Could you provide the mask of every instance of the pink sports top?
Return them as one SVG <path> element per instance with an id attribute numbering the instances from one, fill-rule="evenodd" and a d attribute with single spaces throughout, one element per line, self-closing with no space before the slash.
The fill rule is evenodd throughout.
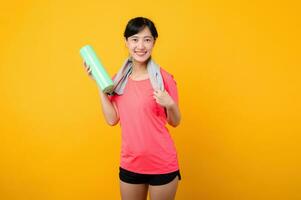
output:
<path id="1" fill-rule="evenodd" d="M 179 170 L 177 154 L 175 146 L 168 129 L 166 126 L 167 120 L 164 107 L 160 106 L 155 100 L 153 96 L 153 89 L 149 79 L 134 81 L 129 76 L 123 95 L 108 96 L 112 102 L 115 102 L 118 110 L 120 120 L 120 124 L 122 132 L 122 140 L 120 162 L 120 167 L 133 172 L 147 174 L 159 174 L 168 173 Z M 161 73 L 163 77 L 165 89 L 178 105 L 178 95 L 176 83 L 172 75 L 160 68 Z"/>

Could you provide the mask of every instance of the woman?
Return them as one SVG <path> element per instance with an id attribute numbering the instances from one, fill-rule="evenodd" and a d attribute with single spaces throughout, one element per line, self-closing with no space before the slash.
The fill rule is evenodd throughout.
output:
<path id="1" fill-rule="evenodd" d="M 175 198 L 178 182 L 181 178 L 179 170 L 177 155 L 174 143 L 165 125 L 167 123 L 174 127 L 179 125 L 181 116 L 178 106 L 178 97 L 176 83 L 172 75 L 167 72 L 156 64 L 151 57 L 152 50 L 155 44 L 158 34 L 154 24 L 151 20 L 141 17 L 137 17 L 129 21 L 124 32 L 125 43 L 130 55 L 118 73 L 113 77 L 115 88 L 113 95 L 109 95 L 105 94 L 99 89 L 101 100 L 102 111 L 108 124 L 113 126 L 120 122 L 122 133 L 122 142 L 119 172 L 121 196 L 123 200 L 147 200 L 148 190 L 151 200 L 171 200 Z M 88 73 L 92 78 L 90 67 L 84 63 Z"/>

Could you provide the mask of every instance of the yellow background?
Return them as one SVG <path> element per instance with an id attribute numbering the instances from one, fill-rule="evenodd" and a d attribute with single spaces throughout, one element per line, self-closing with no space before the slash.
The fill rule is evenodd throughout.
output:
<path id="1" fill-rule="evenodd" d="M 155 23 L 160 34 L 153 53 L 155 60 L 176 78 L 179 91 L 182 122 L 178 128 L 169 127 L 177 147 L 182 177 L 176 199 L 231 200 L 301 200 L 300 125 L 301 114 L 300 47 L 300 6 L 294 1 L 216 1 L 102 1 L 98 0 L 90 1 L 40 1 L 34 0 L 20 1 L 13 0 L 0 3 L 0 36 L 1 40 L 0 57 L 0 109 L 1 113 L 0 140 L 0 200 L 46 200 L 119 199 L 118 169 L 120 148 L 120 126 L 111 127 L 106 124 L 101 112 L 100 101 L 96 85 L 85 73 L 79 51 L 83 45 L 91 44 L 101 58 L 108 72 L 112 75 L 117 71 L 128 54 L 123 39 L 123 32 L 128 19 L 139 16 L 150 17 Z"/>

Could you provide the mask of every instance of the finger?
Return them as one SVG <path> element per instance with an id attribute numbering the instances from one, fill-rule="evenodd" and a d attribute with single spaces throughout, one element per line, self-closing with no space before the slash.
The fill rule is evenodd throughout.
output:
<path id="1" fill-rule="evenodd" d="M 157 90 L 156 93 L 158 96 L 162 95 L 162 91 L 161 90 Z"/>
<path id="2" fill-rule="evenodd" d="M 157 99 L 160 95 L 159 91 L 154 91 L 153 95 L 154 94 L 155 97 L 156 95 Z"/>
<path id="3" fill-rule="evenodd" d="M 90 66 L 84 61 L 84 65 L 86 69 L 87 67 L 89 70 Z"/>

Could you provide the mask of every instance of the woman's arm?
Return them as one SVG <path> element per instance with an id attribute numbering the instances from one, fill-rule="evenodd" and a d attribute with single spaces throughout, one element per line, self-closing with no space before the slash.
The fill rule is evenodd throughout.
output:
<path id="1" fill-rule="evenodd" d="M 178 126 L 180 124 L 181 116 L 178 105 L 174 102 L 173 103 L 167 106 L 166 105 L 167 119 L 168 124 L 169 124 L 174 127 Z"/>
<path id="2" fill-rule="evenodd" d="M 116 125 L 119 121 L 119 116 L 117 108 L 115 104 L 115 103 L 110 101 L 108 96 L 98 87 L 99 92 L 101 99 L 101 105 L 103 114 L 107 123 L 112 126 Z M 86 71 L 91 79 L 95 80 L 91 72 L 91 68 L 84 62 L 83 63 Z"/>
<path id="3" fill-rule="evenodd" d="M 116 107 L 115 103 L 110 101 L 108 96 L 98 87 L 100 96 L 101 98 L 101 103 L 102 111 L 106 121 L 109 125 L 113 126 L 117 124 L 118 124 L 119 120 L 119 116 L 117 107 Z"/>

